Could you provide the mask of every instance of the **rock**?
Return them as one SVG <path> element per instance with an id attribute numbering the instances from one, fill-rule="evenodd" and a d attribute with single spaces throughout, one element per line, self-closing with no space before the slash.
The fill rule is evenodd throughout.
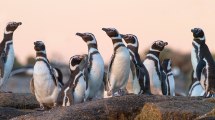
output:
<path id="1" fill-rule="evenodd" d="M 31 109 L 38 108 L 39 106 L 38 102 L 36 100 L 35 96 L 31 95 L 33 94 L 27 93 L 0 93 L 0 99 L 1 97 L 0 103 L 0 107 L 11 107 L 21 109 Z"/>
<path id="2" fill-rule="evenodd" d="M 26 110 L 28 109 L 22 110 L 21 110 L 13 108 L 4 107 L 0 107 L 0 120 L 10 119 L 14 117 L 16 117 L 22 115 L 28 114 L 34 112 L 31 110 Z"/>
<path id="3" fill-rule="evenodd" d="M 27 115 L 14 118 L 16 120 L 35 120 L 33 119 L 41 120 L 45 120 L 43 119 L 50 120 L 48 119 L 56 120 L 60 119 L 67 120 L 75 119 L 79 120 L 98 119 L 104 119 L 113 120 L 117 119 L 121 120 L 146 119 L 157 119 L 155 120 L 164 119 L 166 120 L 171 119 L 194 119 L 207 113 L 211 111 L 215 108 L 215 103 L 205 100 L 201 97 L 185 97 L 157 96 L 151 95 L 153 96 L 139 95 L 126 95 L 128 96 L 116 97 L 110 98 L 78 104 L 68 107 L 57 107 L 50 110 L 49 111 L 32 113 Z"/>
<path id="4" fill-rule="evenodd" d="M 138 120 L 144 119 L 145 120 L 150 120 L 154 119 L 161 120 L 170 120 L 172 119 L 177 120 L 184 119 L 182 120 L 190 119 L 194 119 L 201 115 L 202 115 L 208 112 L 215 107 L 215 104 L 211 103 L 206 103 L 202 101 L 198 101 L 194 100 L 195 101 L 165 101 L 157 103 L 146 103 L 143 108 L 141 112 L 136 118 Z"/>
<path id="5" fill-rule="evenodd" d="M 215 118 L 215 107 L 213 110 L 197 118 L 196 120 L 214 120 Z"/>

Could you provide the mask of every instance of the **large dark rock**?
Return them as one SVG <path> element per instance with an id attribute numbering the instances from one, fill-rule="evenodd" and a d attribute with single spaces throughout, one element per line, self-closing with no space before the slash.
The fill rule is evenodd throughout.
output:
<path id="1" fill-rule="evenodd" d="M 57 107 L 47 111 L 41 112 L 43 111 L 36 111 L 33 109 L 40 107 L 34 96 L 30 94 L 0 93 L 0 119 L 10 119 L 12 118 L 18 120 L 24 120 L 22 119 L 31 120 L 37 119 L 40 120 L 48 119 L 55 120 L 60 120 L 58 119 L 69 120 L 74 119 L 81 120 L 92 119 L 97 120 L 95 119 L 110 120 L 121 119 L 130 120 L 137 119 L 135 120 L 147 119 L 149 120 L 154 119 L 158 120 L 179 119 L 198 119 L 202 120 L 209 119 L 215 119 L 215 98 L 206 99 L 201 97 L 185 97 L 157 96 L 135 95 L 129 95 L 120 97 L 116 97 L 94 101 L 78 104 L 68 107 Z"/>
<path id="2" fill-rule="evenodd" d="M 141 119 L 147 119 L 151 120 L 154 119 L 158 120 L 161 119 L 165 120 L 172 119 L 194 119 L 205 114 L 212 111 L 215 107 L 215 103 L 210 100 L 206 100 L 202 98 L 198 97 L 181 97 L 159 96 L 131 95 L 127 95 L 127 96 L 111 98 L 88 102 L 81 104 L 74 105 L 69 107 L 60 107 L 54 108 L 48 111 L 32 113 L 27 115 L 18 117 L 13 119 L 20 120 L 24 119 L 29 120 L 35 120 L 33 119 L 42 120 L 48 119 L 55 120 L 60 120 L 58 119 L 69 120 L 73 119 L 82 120 L 90 119 L 97 120 L 110 120 L 121 119 L 126 120 Z M 209 117 L 213 117 L 213 115 Z"/>
<path id="3" fill-rule="evenodd" d="M 21 110 L 23 109 L 18 109 L 6 107 L 0 107 L 0 120 L 10 119 L 18 116 L 28 114 L 33 112 L 35 111 L 27 109 Z"/>
<path id="4" fill-rule="evenodd" d="M 36 100 L 35 96 L 31 95 L 33 94 L 27 93 L 0 93 L 0 107 L 11 107 L 21 109 L 31 109 L 38 108 L 39 106 L 38 102 Z"/>

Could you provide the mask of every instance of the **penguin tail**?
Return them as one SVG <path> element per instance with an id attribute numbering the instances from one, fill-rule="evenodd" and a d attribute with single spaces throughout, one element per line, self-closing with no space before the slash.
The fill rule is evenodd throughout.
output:
<path id="1" fill-rule="evenodd" d="M 198 64 L 196 68 L 196 75 L 198 80 L 200 81 L 201 80 L 201 76 L 202 72 L 206 65 L 206 62 L 202 59 L 201 59 Z"/>

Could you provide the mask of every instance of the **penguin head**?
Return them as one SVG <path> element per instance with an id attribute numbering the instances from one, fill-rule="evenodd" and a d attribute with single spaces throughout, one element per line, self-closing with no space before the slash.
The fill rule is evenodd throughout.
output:
<path id="1" fill-rule="evenodd" d="M 172 63 L 171 59 L 164 59 L 162 63 L 162 66 L 165 72 L 166 72 L 171 69 Z"/>
<path id="2" fill-rule="evenodd" d="M 41 41 L 38 41 L 34 42 L 34 47 L 35 51 L 39 51 L 37 52 L 41 51 L 45 51 L 45 44 Z"/>
<path id="3" fill-rule="evenodd" d="M 125 34 L 120 34 L 121 36 L 125 41 L 128 45 L 131 45 L 135 47 L 138 47 L 138 40 L 136 36 L 132 34 L 127 34 L 123 35 Z"/>
<path id="4" fill-rule="evenodd" d="M 200 28 L 195 28 L 191 29 L 192 34 L 193 32 L 193 37 L 196 38 L 200 38 L 204 37 L 204 31 Z"/>
<path id="5" fill-rule="evenodd" d="M 7 25 L 5 30 L 7 31 L 5 32 L 11 32 L 15 31 L 18 27 L 19 25 L 23 25 L 22 24 L 21 22 L 9 22 Z"/>
<path id="6" fill-rule="evenodd" d="M 87 33 L 76 33 L 77 36 L 79 36 L 88 44 L 92 43 L 93 44 L 97 44 L 95 36 L 91 33 L 85 32 Z"/>
<path id="7" fill-rule="evenodd" d="M 166 45 L 168 45 L 168 43 L 161 40 L 156 40 L 158 41 L 155 41 L 152 45 L 150 50 L 154 51 L 152 50 L 156 51 L 160 51 L 159 52 L 163 50 Z"/>
<path id="8" fill-rule="evenodd" d="M 204 31 L 200 28 L 193 28 L 195 29 L 191 29 L 192 34 L 193 32 L 194 41 L 198 43 L 199 44 L 205 44 L 205 36 Z"/>
<path id="9" fill-rule="evenodd" d="M 84 56 L 80 55 L 76 55 L 71 57 L 69 62 L 70 68 L 71 71 L 77 70 L 75 69 L 78 68 L 80 63 L 81 63 L 82 59 L 83 61 Z"/>
<path id="10" fill-rule="evenodd" d="M 114 28 L 102 28 L 102 30 L 106 32 L 107 35 L 111 38 L 121 39 L 121 37 L 118 31 L 119 30 L 117 30 Z"/>

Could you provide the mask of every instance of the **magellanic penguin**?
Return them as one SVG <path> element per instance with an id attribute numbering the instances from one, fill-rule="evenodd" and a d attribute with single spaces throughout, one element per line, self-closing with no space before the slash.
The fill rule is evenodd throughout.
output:
<path id="1" fill-rule="evenodd" d="M 104 86 L 103 82 L 104 72 L 104 62 L 102 57 L 98 50 L 97 46 L 97 42 L 95 36 L 91 33 L 77 33 L 75 34 L 79 36 L 87 43 L 88 49 L 88 65 L 86 69 L 84 71 L 85 76 L 88 82 L 88 88 L 86 91 L 85 97 L 85 101 L 91 100 L 94 99 L 100 99 L 104 97 Z"/>
<path id="2" fill-rule="evenodd" d="M 193 38 L 192 45 L 191 57 L 191 61 L 193 68 L 193 72 L 194 70 L 193 75 L 194 79 L 197 78 L 196 73 L 196 68 L 200 60 L 200 48 L 202 44 L 205 44 L 205 36 L 203 31 L 199 28 L 195 28 L 190 31 L 193 33 L 194 40 Z"/>
<path id="3" fill-rule="evenodd" d="M 190 31 L 193 33 L 194 40 L 193 41 L 198 48 L 198 51 L 196 56 L 198 57 L 199 61 L 197 64 L 196 69 L 196 71 L 194 69 L 194 73 L 196 72 L 197 80 L 199 80 L 206 93 L 205 94 L 204 96 L 207 97 L 211 97 L 215 95 L 215 63 L 208 47 L 205 42 L 205 36 L 203 30 L 200 28 L 195 28 Z"/>
<path id="4" fill-rule="evenodd" d="M 166 76 L 167 82 L 167 89 L 168 87 L 167 92 L 168 94 L 166 95 L 175 96 L 175 82 L 173 73 L 171 67 L 172 69 L 172 61 L 169 59 L 164 59 L 162 63 L 162 67 Z"/>
<path id="5" fill-rule="evenodd" d="M 2 87 L 3 83 L 7 80 L 8 80 L 9 77 L 12 69 L 13 68 L 14 60 L 15 56 L 14 58 L 13 40 L 13 33 L 18 27 L 18 26 L 22 24 L 21 22 L 9 22 L 6 27 L 4 33 L 4 37 L 1 43 L 0 44 L 0 88 Z"/>
<path id="6" fill-rule="evenodd" d="M 156 40 L 152 45 L 148 53 L 147 54 L 146 58 L 143 63 L 148 71 L 150 80 L 150 89 L 152 94 L 157 95 L 163 95 L 163 92 L 165 95 L 167 91 L 163 91 L 163 90 L 167 90 L 166 82 L 164 78 L 165 77 L 162 72 L 162 69 L 159 58 L 160 53 L 168 43 L 160 40 Z"/>
<path id="7" fill-rule="evenodd" d="M 49 62 L 47 58 L 45 46 L 43 42 L 41 41 L 38 41 L 34 42 L 34 48 L 36 52 L 36 61 L 34 67 L 33 75 L 33 79 L 30 82 L 30 86 L 31 92 L 35 95 L 37 100 L 40 104 L 41 110 L 44 110 L 45 108 L 49 108 L 57 105 L 57 98 L 60 92 L 63 85 L 62 78 L 63 77 L 61 71 L 58 69 L 52 67 Z"/>
<path id="8" fill-rule="evenodd" d="M 84 102 L 85 96 L 85 92 L 87 88 L 87 82 L 85 78 L 82 70 L 80 70 L 79 64 L 80 64 L 84 57 L 85 56 L 80 55 L 76 55 L 72 57 L 71 56 L 69 63 L 71 75 L 70 78 L 64 86 L 62 90 L 63 94 L 63 102 L 62 106 L 70 106 L 70 105 Z"/>
<path id="9" fill-rule="evenodd" d="M 107 76 L 107 89 L 105 90 L 109 91 L 107 93 L 108 96 L 121 96 L 126 94 L 126 87 L 128 80 L 130 69 L 130 56 L 129 51 L 122 41 L 122 38 L 118 31 L 114 28 L 102 28 L 103 32 L 104 30 L 108 36 L 112 39 L 114 50 L 114 52 L 111 59 L 108 67 Z"/>
<path id="10" fill-rule="evenodd" d="M 131 71 L 130 74 L 132 73 L 133 79 L 131 83 L 132 83 L 133 91 L 134 94 L 142 94 L 146 93 L 147 94 L 151 94 L 150 89 L 150 83 L 149 76 L 148 72 L 146 68 L 141 61 L 138 51 L 139 45 L 138 39 L 135 35 L 131 34 L 127 34 L 123 35 L 121 33 L 122 38 L 124 39 L 127 44 L 127 47 L 129 50 L 131 62 L 131 65 L 132 65 L 133 63 L 134 67 L 131 66 Z M 133 67 L 135 69 L 132 69 Z"/>

